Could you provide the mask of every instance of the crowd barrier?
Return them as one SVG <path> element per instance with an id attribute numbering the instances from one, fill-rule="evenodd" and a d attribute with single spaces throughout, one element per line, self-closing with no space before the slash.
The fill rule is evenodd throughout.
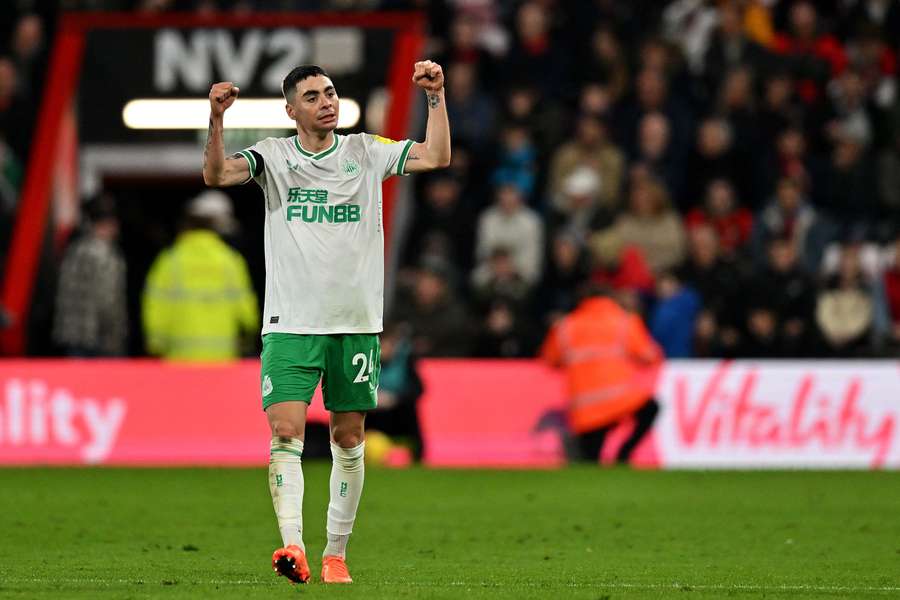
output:
<path id="1" fill-rule="evenodd" d="M 265 465 L 269 434 L 260 405 L 259 363 L 251 360 L 216 366 L 179 365 L 148 360 L 0 360 L 0 464 L 117 465 Z M 668 468 L 900 468 L 900 362 L 887 361 L 670 361 L 657 375 L 656 396 L 661 406 L 657 424 L 632 457 L 638 466 Z M 420 401 L 420 418 L 426 445 L 425 463 L 436 467 L 552 467 L 564 464 L 568 439 L 565 423 L 565 383 L 561 374 L 531 360 L 426 360 L 419 364 L 427 392 Z M 609 461 L 631 425 L 626 420 L 609 435 L 602 459 Z M 308 415 L 311 421 L 328 422 L 318 394 Z"/>

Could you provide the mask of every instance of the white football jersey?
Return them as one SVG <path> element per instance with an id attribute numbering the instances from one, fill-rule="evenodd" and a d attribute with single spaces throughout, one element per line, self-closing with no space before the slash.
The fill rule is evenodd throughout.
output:
<path id="1" fill-rule="evenodd" d="M 266 283 L 262 334 L 273 332 L 308 334 L 376 333 L 383 330 L 384 242 L 382 215 L 382 181 L 392 175 L 402 175 L 413 140 L 397 141 L 369 134 L 334 135 L 333 146 L 314 155 L 303 148 L 297 136 L 265 139 L 240 153 L 250 164 L 251 176 L 263 190 L 265 197 L 265 249 Z"/>

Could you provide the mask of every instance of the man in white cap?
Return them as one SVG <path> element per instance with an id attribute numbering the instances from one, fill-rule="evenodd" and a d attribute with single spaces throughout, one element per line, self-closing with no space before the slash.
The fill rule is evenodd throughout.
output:
<path id="1" fill-rule="evenodd" d="M 155 261 L 148 275 L 143 295 L 143 323 L 147 350 L 150 354 L 173 360 L 196 361 L 217 361 L 234 359 L 240 356 L 242 334 L 252 334 L 259 325 L 258 304 L 250 282 L 247 265 L 241 255 L 226 244 L 219 235 L 234 232 L 236 226 L 229 197 L 221 191 L 205 191 L 188 204 L 182 230 L 171 247 L 162 251 Z"/>

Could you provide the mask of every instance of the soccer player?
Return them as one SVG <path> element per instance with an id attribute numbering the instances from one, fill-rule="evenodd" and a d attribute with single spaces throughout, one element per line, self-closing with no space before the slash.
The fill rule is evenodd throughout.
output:
<path id="1" fill-rule="evenodd" d="M 425 142 L 396 141 L 369 134 L 337 135 L 339 108 L 337 90 L 325 70 L 308 64 L 294 69 L 282 81 L 287 115 L 296 122 L 297 136 L 266 139 L 226 159 L 223 141 L 223 114 L 238 98 L 239 89 L 231 82 L 214 83 L 210 91 L 211 114 L 203 167 L 204 182 L 211 186 L 232 186 L 254 180 L 263 189 L 266 209 L 265 226 L 266 283 L 262 333 L 261 378 L 262 402 L 271 430 L 269 486 L 284 546 L 273 553 L 273 569 L 295 583 L 309 581 L 310 575 L 302 534 L 302 505 L 304 485 L 301 463 L 307 409 L 320 378 L 330 421 L 333 460 L 327 521 L 327 543 L 323 555 L 322 580 L 326 583 L 352 582 L 345 560 L 347 544 L 355 519 L 364 481 L 364 423 L 366 410 L 375 409 L 380 368 L 378 333 L 382 331 L 384 242 L 381 181 L 389 177 L 449 166 L 451 148 L 441 66 L 428 60 L 414 63 L 413 82 L 425 91 L 428 110 Z"/>

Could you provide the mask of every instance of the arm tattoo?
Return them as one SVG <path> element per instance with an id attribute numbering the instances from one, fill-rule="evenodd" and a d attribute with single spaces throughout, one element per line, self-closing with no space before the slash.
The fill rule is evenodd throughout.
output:
<path id="1" fill-rule="evenodd" d="M 209 120 L 207 143 L 204 149 L 203 160 L 203 165 L 204 169 L 206 168 L 209 148 L 212 139 L 213 129 L 213 121 L 211 116 Z"/>
<path id="2" fill-rule="evenodd" d="M 436 94 L 427 94 L 427 98 L 428 104 L 430 109 L 436 109 L 440 104 L 440 97 Z"/>
<path id="3" fill-rule="evenodd" d="M 417 160 L 419 160 L 420 157 L 419 156 L 412 153 L 410 153 L 407 157 L 406 161 Z"/>

